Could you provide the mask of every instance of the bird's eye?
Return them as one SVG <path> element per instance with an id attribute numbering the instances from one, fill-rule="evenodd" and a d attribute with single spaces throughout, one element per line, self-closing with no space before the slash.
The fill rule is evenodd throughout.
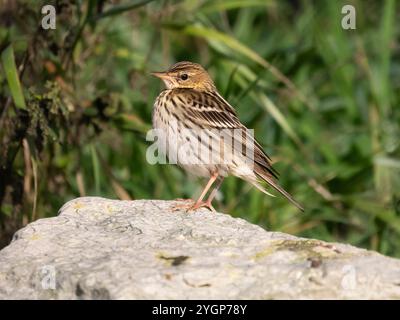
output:
<path id="1" fill-rule="evenodd" d="M 183 74 L 181 75 L 180 76 L 181 80 L 187 80 L 188 79 L 188 75 L 187 74 Z"/>

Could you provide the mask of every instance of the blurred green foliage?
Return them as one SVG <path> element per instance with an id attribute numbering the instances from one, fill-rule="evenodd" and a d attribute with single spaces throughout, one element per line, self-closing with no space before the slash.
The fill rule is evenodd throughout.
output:
<path id="1" fill-rule="evenodd" d="M 159 80 L 149 77 L 149 71 L 161 70 L 178 61 L 187 60 L 201 63 L 208 69 L 221 93 L 235 106 L 243 122 L 255 131 L 256 136 L 272 157 L 281 176 L 281 184 L 306 206 L 302 215 L 282 197 L 270 198 L 236 178 L 229 178 L 224 182 L 216 208 L 273 230 L 330 241 L 345 242 L 400 257 L 400 53 L 399 36 L 400 6 L 395 0 L 379 1 L 281 1 L 273 0 L 103 1 L 99 0 L 19 1 L 0 0 L 0 48 L 2 56 L 0 70 L 0 228 L 2 245 L 6 244 L 16 229 L 37 218 L 53 216 L 65 201 L 83 195 L 92 195 L 125 199 L 170 199 L 197 195 L 205 182 L 191 178 L 174 165 L 151 165 L 146 162 L 146 132 L 151 126 L 151 111 L 154 100 L 163 87 Z M 57 11 L 57 30 L 43 30 L 40 26 L 43 4 L 54 4 Z M 341 7 L 351 3 L 357 10 L 357 30 L 344 30 L 341 26 Z"/>

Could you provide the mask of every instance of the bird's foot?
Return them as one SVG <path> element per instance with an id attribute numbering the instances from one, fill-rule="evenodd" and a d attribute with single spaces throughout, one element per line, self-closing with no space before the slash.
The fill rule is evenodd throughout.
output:
<path id="1" fill-rule="evenodd" d="M 189 198 L 190 199 L 184 198 L 176 198 L 175 201 L 184 202 L 194 202 L 194 200 Z"/>
<path id="2" fill-rule="evenodd" d="M 216 211 L 212 205 L 211 202 L 207 201 L 199 201 L 201 202 L 197 202 L 191 206 L 188 210 L 189 211 L 194 211 L 200 208 L 204 207 L 210 210 L 211 211 L 215 212 Z"/>
<path id="3" fill-rule="evenodd" d="M 200 201 L 194 202 L 194 200 L 190 199 L 177 199 L 175 200 L 183 203 L 178 203 L 174 205 L 171 209 L 173 211 L 179 211 L 184 210 L 187 212 L 194 211 L 200 208 L 206 208 L 214 212 L 216 211 L 212 205 L 211 202 L 207 201 Z"/>
<path id="4" fill-rule="evenodd" d="M 194 200 L 192 199 L 183 199 L 179 198 L 174 200 L 181 203 L 174 204 L 174 205 L 171 209 L 171 211 L 178 211 L 183 210 L 188 211 L 194 204 Z"/>

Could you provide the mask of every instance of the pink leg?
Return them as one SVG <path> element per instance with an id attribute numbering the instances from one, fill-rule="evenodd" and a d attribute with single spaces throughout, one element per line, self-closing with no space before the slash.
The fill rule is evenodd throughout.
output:
<path id="1" fill-rule="evenodd" d="M 195 210 L 201 207 L 206 207 L 210 209 L 211 211 L 215 211 L 215 210 L 212 205 L 212 201 L 217 193 L 218 190 L 222 183 L 224 179 L 224 177 L 221 177 L 218 182 L 218 183 L 215 188 L 214 188 L 206 201 L 204 203 L 202 200 L 204 198 L 205 194 L 200 197 L 201 199 L 200 201 L 200 199 L 189 209 L 194 210 Z M 217 176 L 213 182 L 218 178 L 218 174 Z M 210 186 L 209 186 L 207 190 L 208 190 Z"/>
<path id="2" fill-rule="evenodd" d="M 224 179 L 224 177 L 221 177 L 209 196 L 206 202 L 206 204 L 207 202 L 210 206 L 212 201 L 213 200 L 217 193 Z"/>
<path id="3" fill-rule="evenodd" d="M 214 183 L 218 176 L 218 173 L 214 173 L 210 178 L 207 184 L 203 190 L 195 205 L 201 203 L 203 199 L 212 185 Z"/>
<path id="4" fill-rule="evenodd" d="M 206 202 L 202 201 L 205 196 L 212 185 L 218 177 L 218 173 L 214 173 L 210 178 L 208 182 L 197 201 L 193 204 L 193 200 L 191 199 L 176 199 L 179 201 L 189 202 L 189 208 L 187 203 L 186 203 L 175 205 L 172 210 L 175 211 L 182 210 L 180 209 L 188 208 L 188 212 L 190 210 L 195 210 L 201 207 L 205 206 L 210 208 L 211 210 L 210 206 L 206 205 Z"/>

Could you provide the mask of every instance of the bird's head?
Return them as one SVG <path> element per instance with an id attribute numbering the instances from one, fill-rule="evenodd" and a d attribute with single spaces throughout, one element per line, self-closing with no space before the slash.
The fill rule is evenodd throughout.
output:
<path id="1" fill-rule="evenodd" d="M 197 90 L 202 91 L 206 91 L 215 90 L 215 86 L 212 80 L 206 70 L 199 64 L 185 61 L 179 62 L 170 67 L 167 71 L 161 72 L 152 72 L 151 74 L 163 80 L 167 88 L 167 89 L 184 88 L 188 88 Z"/>

